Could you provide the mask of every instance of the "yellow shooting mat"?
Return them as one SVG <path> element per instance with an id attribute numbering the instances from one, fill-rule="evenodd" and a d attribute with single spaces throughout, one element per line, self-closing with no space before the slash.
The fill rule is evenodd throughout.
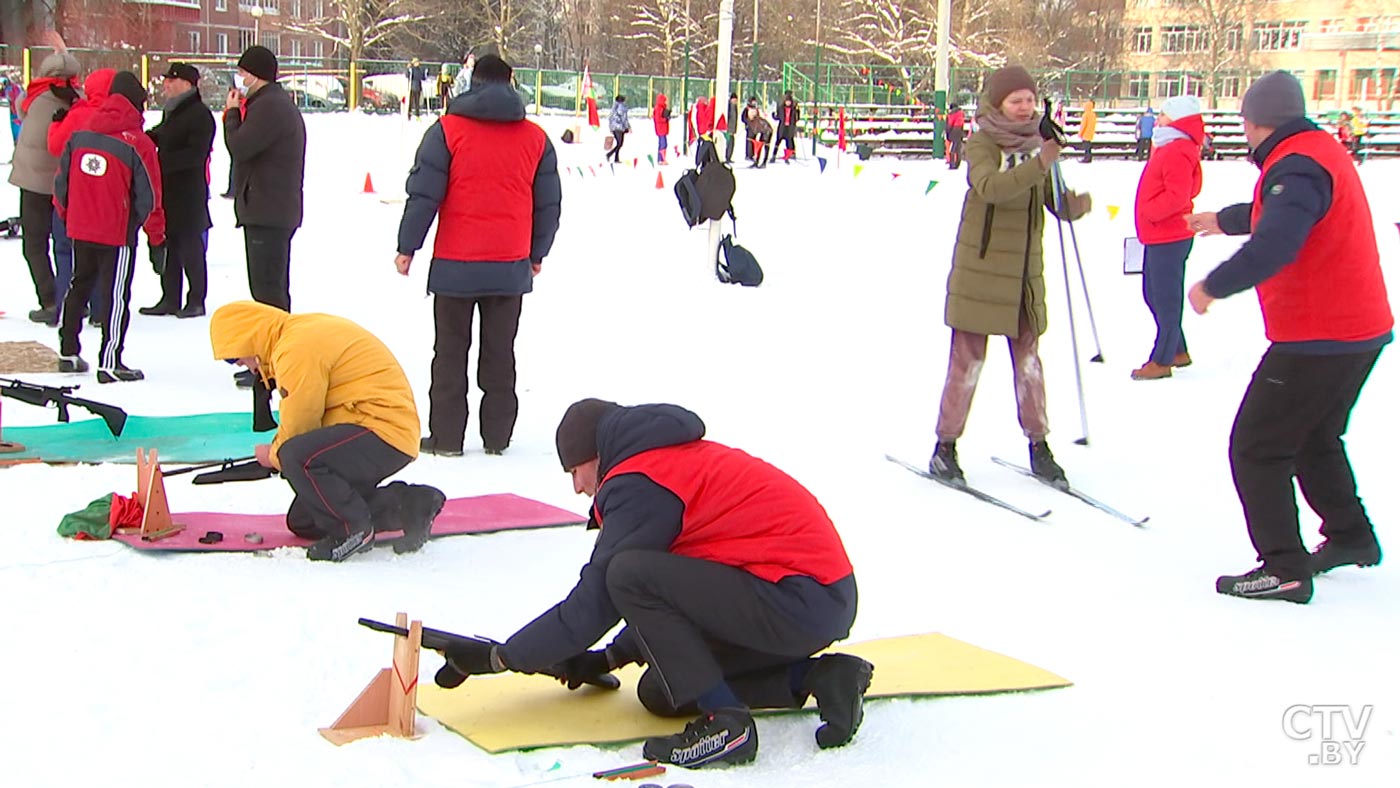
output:
<path id="1" fill-rule="evenodd" d="M 678 720 L 651 716 L 636 698 L 636 686 L 644 668 L 633 664 L 616 672 L 622 687 L 614 692 L 586 686 L 572 693 L 546 676 L 509 673 L 472 677 L 456 689 L 445 690 L 430 682 L 420 683 L 416 697 L 419 710 L 490 753 L 560 745 L 617 743 L 676 733 Z M 832 646 L 831 650 L 860 656 L 876 666 L 867 698 L 998 693 L 1070 686 L 1070 681 L 1038 667 L 935 632 Z"/>

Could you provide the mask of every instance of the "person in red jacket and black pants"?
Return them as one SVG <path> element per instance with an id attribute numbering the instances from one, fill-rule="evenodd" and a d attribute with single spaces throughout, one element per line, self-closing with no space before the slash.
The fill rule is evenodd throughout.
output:
<path id="1" fill-rule="evenodd" d="M 1255 372 L 1236 417 L 1230 441 L 1231 466 L 1252 541 L 1262 565 L 1251 572 L 1217 579 L 1219 594 L 1307 603 L 1313 595 L 1313 575 L 1344 565 L 1372 566 L 1382 559 L 1372 525 L 1357 495 L 1355 479 L 1342 439 L 1357 398 L 1384 345 L 1392 341 L 1393 318 L 1380 265 L 1372 214 L 1351 157 L 1335 138 L 1306 118 L 1302 86 L 1289 72 L 1275 71 L 1257 80 L 1243 97 L 1244 132 L 1260 171 L 1253 202 L 1187 217 L 1188 225 L 1201 234 L 1253 234 L 1234 255 L 1189 291 L 1192 309 L 1203 315 L 1212 301 L 1255 287 L 1262 307 L 1266 335 L 1272 343 Z M 1323 543 L 1310 555 L 1301 540 L 1293 479 L 1295 474 L 1306 501 L 1322 519 Z"/>
<path id="2" fill-rule="evenodd" d="M 649 711 L 660 716 L 700 716 L 677 735 L 647 739 L 642 750 L 646 759 L 688 767 L 753 761 L 759 746 L 750 708 L 798 708 L 814 696 L 823 722 L 815 737 L 822 749 L 849 743 L 861 722 L 863 698 L 874 669 L 868 662 L 844 653 L 811 657 L 849 634 L 857 608 L 857 582 L 838 532 L 815 496 L 782 471 L 739 450 L 704 440 L 705 425 L 695 413 L 669 403 L 629 407 L 587 398 L 568 408 L 555 435 L 560 462 L 573 477 L 574 491 L 594 497 L 589 526 L 600 529 L 591 557 L 570 595 L 501 644 L 474 644 L 448 650 L 436 683 L 455 688 L 468 676 L 508 670 L 557 674 L 572 688 L 634 661 L 648 666 L 637 687 L 640 700 Z M 588 650 L 621 620 L 627 625 L 605 649 Z"/>
<path id="3" fill-rule="evenodd" d="M 514 346 L 524 294 L 531 292 L 559 227 L 561 188 L 554 148 L 542 128 L 527 120 L 524 105 L 511 83 L 513 69 L 497 55 L 487 55 L 476 62 L 470 90 L 454 99 L 445 114 L 425 132 L 406 184 L 407 198 L 398 234 L 397 271 L 406 276 L 436 216 L 437 229 L 427 287 L 434 296 L 435 341 L 430 390 L 429 436 L 422 440 L 421 450 L 434 455 L 461 456 L 467 420 L 467 365 L 474 311 L 481 310 L 481 327 L 477 381 L 482 391 L 480 429 L 485 452 L 500 455 L 510 443 L 518 411 Z"/>
<path id="4" fill-rule="evenodd" d="M 1193 211 L 1193 201 L 1203 188 L 1200 155 L 1204 132 L 1198 99 L 1190 95 L 1167 99 L 1155 127 L 1152 154 L 1139 180 L 1135 203 L 1135 222 L 1138 239 L 1144 246 L 1142 285 L 1144 298 L 1157 324 L 1156 338 L 1149 360 L 1130 375 L 1136 381 L 1171 377 L 1173 368 L 1189 366 L 1191 362 L 1181 324 L 1185 297 L 1185 265 L 1194 244 L 1194 234 L 1184 218 Z"/>
<path id="5" fill-rule="evenodd" d="M 657 137 L 658 153 L 658 163 L 665 163 L 671 115 L 671 111 L 667 102 L 667 97 L 663 94 L 657 94 L 653 115 L 654 129 Z"/>
<path id="6" fill-rule="evenodd" d="M 82 310 L 99 278 L 114 283 L 103 327 L 97 377 L 99 383 L 142 380 L 143 372 L 126 367 L 121 359 L 130 318 L 131 279 L 137 228 L 143 225 L 152 249 L 162 253 L 165 240 L 165 219 L 162 207 L 161 176 L 155 146 L 142 130 L 146 95 L 137 77 L 129 72 L 118 72 L 111 82 L 111 93 L 99 106 L 83 130 L 75 131 L 63 149 L 55 182 L 54 203 L 64 219 L 74 246 L 75 264 L 72 284 L 65 298 L 60 331 L 60 372 L 84 372 L 89 365 L 79 357 Z"/>

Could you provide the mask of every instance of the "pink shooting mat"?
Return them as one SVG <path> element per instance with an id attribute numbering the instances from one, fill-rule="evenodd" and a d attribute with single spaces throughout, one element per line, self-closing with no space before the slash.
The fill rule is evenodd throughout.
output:
<path id="1" fill-rule="evenodd" d="M 309 546 L 312 542 L 294 535 L 287 529 L 284 514 L 172 513 L 173 524 L 185 526 L 180 532 L 153 542 L 143 541 L 139 534 L 114 534 L 113 538 L 141 550 L 162 551 L 252 551 Z M 449 499 L 435 521 L 431 533 L 433 537 L 580 524 L 587 520 L 583 516 L 537 501 L 512 494 L 492 494 L 483 496 Z M 222 532 L 223 539 L 213 544 L 203 544 L 198 540 L 210 531 Z M 398 538 L 398 531 L 377 534 L 377 540 Z M 250 534 L 261 536 L 261 542 L 247 540 Z"/>

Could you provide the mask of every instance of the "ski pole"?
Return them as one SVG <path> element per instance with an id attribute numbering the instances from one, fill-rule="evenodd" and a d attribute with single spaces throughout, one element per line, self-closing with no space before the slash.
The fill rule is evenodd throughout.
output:
<path id="1" fill-rule="evenodd" d="M 1087 286 L 1087 281 L 1082 264 L 1082 259 L 1077 242 L 1077 235 L 1072 220 L 1069 224 L 1069 232 L 1084 295 L 1092 335 L 1096 349 L 1096 354 L 1091 358 L 1090 362 L 1104 363 L 1104 359 L 1092 307 L 1092 303 Z M 1063 194 L 1065 186 L 1058 160 L 1053 165 L 1053 180 L 1057 181 L 1056 192 Z"/>
<path id="2" fill-rule="evenodd" d="M 1062 267 L 1066 292 L 1066 305 L 1069 319 L 1075 375 L 1083 436 L 1074 442 L 1078 445 L 1088 446 L 1089 442 L 1089 431 L 1087 417 L 1087 410 L 1078 349 L 1077 334 L 1072 301 L 1072 290 L 1068 268 L 1064 236 L 1063 221 L 1060 217 L 1063 207 L 1063 193 L 1055 176 L 1058 172 L 1058 161 L 1052 168 L 1052 185 L 1060 250 L 1062 259 Z"/>

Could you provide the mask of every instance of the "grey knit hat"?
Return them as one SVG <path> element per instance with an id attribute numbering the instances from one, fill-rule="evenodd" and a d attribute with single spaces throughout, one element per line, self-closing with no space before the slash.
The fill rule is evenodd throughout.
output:
<path id="1" fill-rule="evenodd" d="M 1265 75 L 1251 84 L 1243 97 L 1241 112 L 1245 120 L 1259 126 L 1277 128 L 1305 116 L 1305 101 L 1301 84 L 1291 73 L 1280 70 Z"/>
<path id="2" fill-rule="evenodd" d="M 71 54 L 67 52 L 53 52 L 42 60 L 36 73 L 38 77 L 49 78 L 57 78 L 76 77 L 80 70 L 80 65 L 77 59 Z"/>

